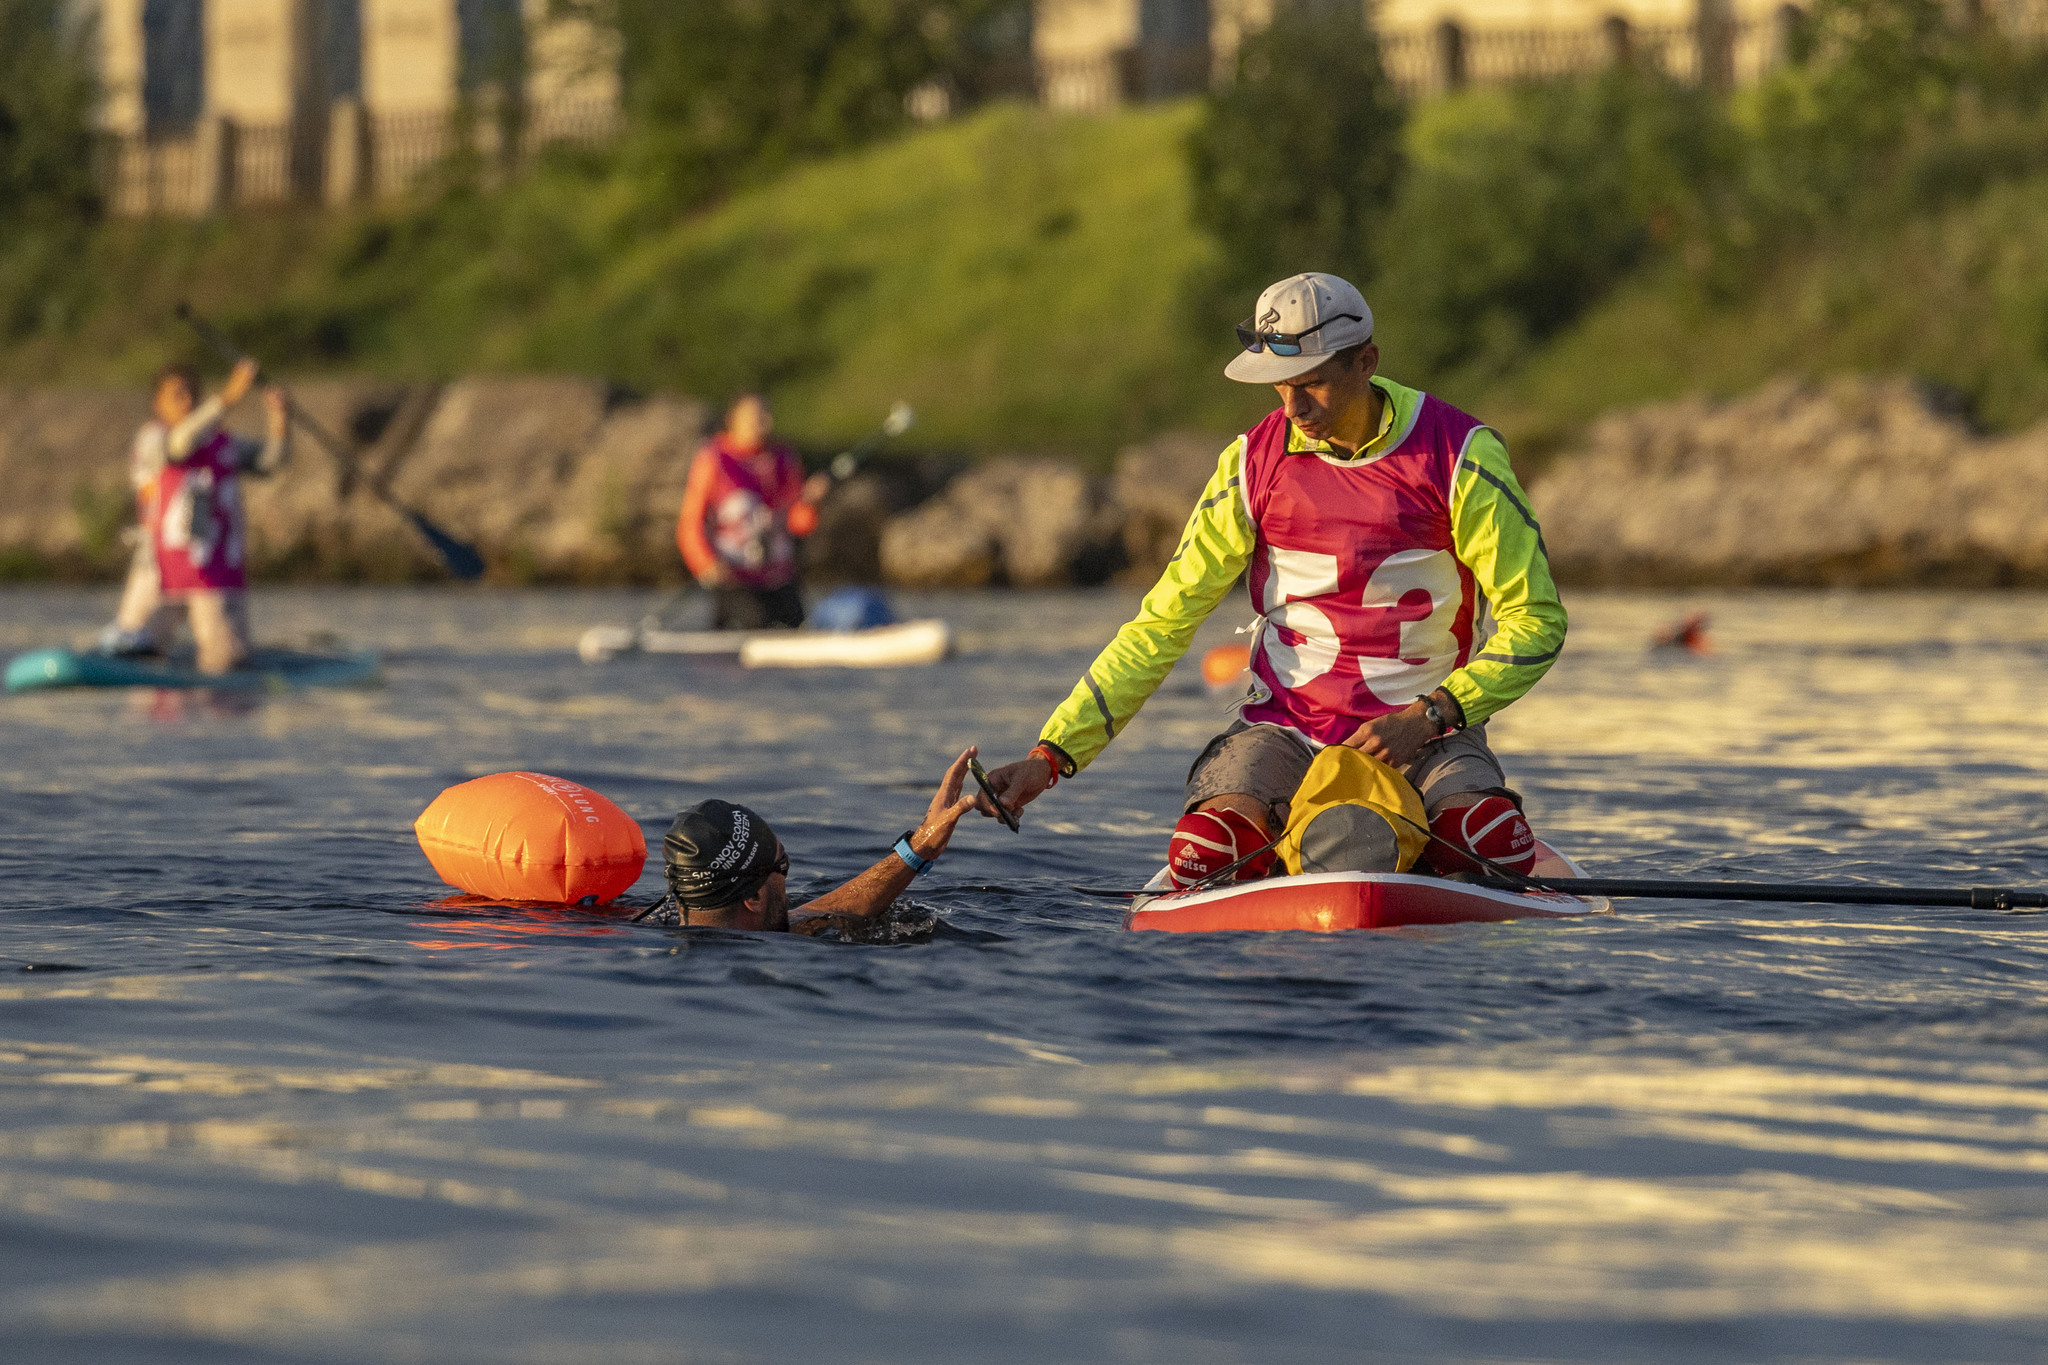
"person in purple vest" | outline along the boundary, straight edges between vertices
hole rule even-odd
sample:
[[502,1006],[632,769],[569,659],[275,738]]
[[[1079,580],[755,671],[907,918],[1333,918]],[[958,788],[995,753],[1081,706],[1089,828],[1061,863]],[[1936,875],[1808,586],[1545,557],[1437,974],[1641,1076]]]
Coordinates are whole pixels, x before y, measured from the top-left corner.
[[[1196,630],[1245,575],[1255,611],[1249,689],[1235,722],[1200,753],[1186,783],[1182,816],[1217,810],[1242,826],[1247,851],[1285,824],[1289,803],[1318,750],[1347,744],[1395,768],[1420,792],[1434,833],[1511,865],[1533,855],[1534,839],[1485,733],[1486,719],[1526,693],[1559,657],[1567,627],[1540,530],[1496,432],[1437,398],[1380,376],[1371,309],[1355,286],[1331,274],[1303,273],[1268,287],[1237,333],[1243,349],[1224,370],[1230,380],[1274,386],[1281,406],[1225,449],[1163,576],[1049,719],[1030,755],[990,773],[992,787],[1013,811],[1086,768],[1134,716],[1187,650]],[[1391,870],[1396,845],[1390,829],[1383,848],[1358,851],[1354,870]],[[1432,842],[1443,871],[1468,871]]]

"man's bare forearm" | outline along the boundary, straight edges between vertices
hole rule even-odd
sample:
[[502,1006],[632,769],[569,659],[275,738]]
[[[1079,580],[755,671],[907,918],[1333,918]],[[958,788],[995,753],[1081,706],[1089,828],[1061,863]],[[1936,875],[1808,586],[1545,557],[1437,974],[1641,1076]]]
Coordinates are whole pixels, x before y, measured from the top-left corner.
[[900,842],[908,846],[911,856],[906,858],[894,850],[864,872],[833,891],[791,912],[793,918],[814,918],[822,916],[866,917],[885,911],[908,887],[915,876],[944,853],[960,818],[974,806],[974,799],[960,797],[962,783],[976,750],[970,747],[952,762],[922,824],[905,834]]
[[901,857],[892,852],[874,865],[839,887],[792,912],[793,917],[830,914],[859,917],[871,916],[887,909],[907,890],[915,875]]

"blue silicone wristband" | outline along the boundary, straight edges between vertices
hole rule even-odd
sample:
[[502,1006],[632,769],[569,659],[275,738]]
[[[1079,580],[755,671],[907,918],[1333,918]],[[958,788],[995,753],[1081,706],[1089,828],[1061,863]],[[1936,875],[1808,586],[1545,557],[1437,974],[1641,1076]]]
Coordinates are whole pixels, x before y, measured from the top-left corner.
[[933,865],[933,860],[924,858],[916,853],[909,842],[912,831],[906,831],[893,846],[893,852],[911,869],[913,876],[922,875]]

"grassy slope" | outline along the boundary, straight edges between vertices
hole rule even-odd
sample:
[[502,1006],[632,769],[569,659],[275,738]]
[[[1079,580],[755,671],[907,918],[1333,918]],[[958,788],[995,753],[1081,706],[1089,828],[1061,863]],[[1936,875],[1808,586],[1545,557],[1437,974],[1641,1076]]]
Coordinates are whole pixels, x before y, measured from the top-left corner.
[[[110,223],[74,245],[33,290],[12,283],[37,257],[23,242],[0,248],[0,289],[33,303],[40,329],[0,355],[4,380],[134,381],[190,345],[170,313],[187,296],[289,367],[442,376],[474,370],[561,370],[713,396],[766,381],[795,437],[821,447],[862,434],[897,397],[920,408],[916,443],[931,448],[1065,451],[1097,462],[1125,441],[1171,426],[1232,429],[1265,409],[1269,395],[1221,380],[1218,350],[1189,341],[1190,290],[1211,264],[1210,247],[1187,226],[1181,143],[1196,111],[1180,104],[1085,120],[1007,106],[799,171],[683,221],[656,216],[642,185],[620,169],[555,167],[494,195],[464,195],[358,216],[254,213],[217,223]],[[2010,182],[1946,212],[1783,265],[1746,300],[1709,306],[1678,282],[1652,274],[1621,290],[1490,391],[1444,393],[1503,425],[1524,455],[1539,455],[1600,410],[1694,391],[1739,392],[1777,375],[1856,370],[1916,373],[1962,390],[1989,425],[2018,426],[2048,412],[2048,180]],[[1400,319],[1386,319],[1389,373],[1426,382],[1400,361]]]
[[1540,354],[1494,398],[1532,428],[1547,433],[1569,430],[1605,410],[1689,392],[1736,394],[1783,375],[1812,376],[1851,371],[1910,374],[1958,390],[1982,425],[2011,429],[2048,417],[2048,178],[1997,184],[1975,200],[1871,238],[1814,250],[1781,265],[1743,301],[1713,307],[1670,278],[1650,277],[1618,292]]
[[1169,426],[1237,421],[1245,396],[1213,375],[1221,356],[1190,353],[1184,323],[1186,282],[1208,266],[1209,246],[1188,227],[1180,146],[1196,110],[1186,103],[1091,120],[1008,106],[797,171],[694,218],[654,222],[639,187],[623,173],[553,170],[492,196],[464,196],[357,220],[252,213],[225,224],[110,224],[93,238],[64,308],[74,319],[0,355],[0,375],[16,379],[136,379],[187,343],[168,314],[186,296],[289,366],[442,375],[471,370],[565,370],[714,397],[766,382],[792,435],[821,445],[863,434],[898,397],[919,408],[918,444],[939,447],[1060,450],[1099,460],[1126,441]]
[[0,249],[0,275],[18,314],[33,310],[37,326],[0,352],[0,378],[10,383],[138,383],[164,361],[192,356],[195,344],[173,319],[174,305],[185,299],[216,315],[247,310],[252,300],[298,285],[315,288],[326,244],[350,226],[322,216],[268,213],[212,222],[112,222],[56,240],[14,241]]
[[1012,107],[799,173],[636,247],[610,265],[594,293],[544,313],[521,363],[560,364],[581,356],[604,356],[612,373],[632,374],[653,356],[671,355],[699,391],[722,392],[765,373],[791,426],[813,436],[850,437],[873,425],[890,400],[902,396],[922,413],[921,441],[986,448],[1062,448],[1099,455],[1130,439],[1184,420],[1197,361],[1181,340],[1182,284],[1207,261],[1205,243],[1187,228],[1179,146],[1193,111],[1182,106],[1105,120],[1064,119]]

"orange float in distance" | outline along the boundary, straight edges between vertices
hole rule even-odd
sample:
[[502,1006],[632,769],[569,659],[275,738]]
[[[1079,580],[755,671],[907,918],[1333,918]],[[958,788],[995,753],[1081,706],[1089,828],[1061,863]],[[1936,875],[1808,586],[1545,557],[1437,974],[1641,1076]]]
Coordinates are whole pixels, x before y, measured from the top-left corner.
[[602,904],[625,892],[639,878],[648,854],[640,825],[607,798],[579,784],[539,773],[513,772],[482,777],[444,790],[415,821],[415,832],[422,849],[443,881],[473,895],[494,899],[574,904],[590,899]]
[[1232,644],[1215,647],[1206,652],[1200,665],[1205,685],[1212,689],[1231,687],[1250,667],[1250,651],[1247,645]]

